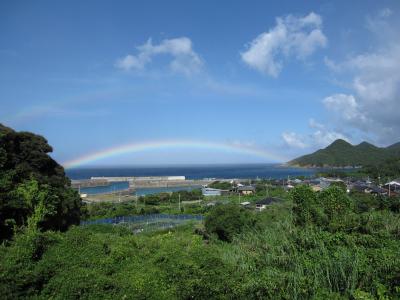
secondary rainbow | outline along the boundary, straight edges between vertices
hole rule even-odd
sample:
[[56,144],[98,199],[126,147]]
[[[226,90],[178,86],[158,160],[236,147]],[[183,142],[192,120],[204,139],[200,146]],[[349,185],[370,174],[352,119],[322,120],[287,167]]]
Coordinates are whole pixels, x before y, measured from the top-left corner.
[[63,165],[66,168],[74,168],[100,160],[130,153],[135,153],[160,149],[183,148],[190,148],[205,149],[235,153],[240,153],[265,158],[267,161],[282,162],[287,160],[287,158],[267,150],[261,149],[239,144],[220,143],[205,141],[181,140],[163,140],[161,141],[151,141],[139,143],[133,143],[121,145],[85,155],[75,159],[64,162]]

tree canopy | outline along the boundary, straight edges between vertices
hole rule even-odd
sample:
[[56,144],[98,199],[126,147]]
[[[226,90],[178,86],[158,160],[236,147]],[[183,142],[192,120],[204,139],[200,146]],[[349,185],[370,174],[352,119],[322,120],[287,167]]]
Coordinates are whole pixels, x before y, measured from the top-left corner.
[[80,212],[81,200],[77,192],[70,189],[70,180],[66,177],[63,167],[50,157],[48,153],[52,152],[52,148],[44,137],[28,132],[17,132],[12,129],[0,124],[0,241],[12,237],[14,228],[27,224],[28,218],[34,214],[35,208],[39,205],[43,206],[42,218],[36,223],[41,229],[65,230],[72,224],[78,224],[80,219]]

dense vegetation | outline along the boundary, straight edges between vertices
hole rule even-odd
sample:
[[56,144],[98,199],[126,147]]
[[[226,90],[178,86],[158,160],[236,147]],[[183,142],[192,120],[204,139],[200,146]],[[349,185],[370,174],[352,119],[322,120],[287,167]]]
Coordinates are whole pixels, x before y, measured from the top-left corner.
[[[109,218],[132,215],[144,214],[165,213],[174,214],[183,212],[188,213],[204,213],[206,208],[193,204],[186,204],[192,201],[197,201],[203,199],[201,191],[202,190],[197,189],[190,191],[183,191],[167,193],[152,194],[138,197],[137,201],[128,201],[119,203],[103,202],[95,203],[88,205],[83,205],[81,209],[81,215],[83,219],[90,219]],[[180,200],[181,205],[178,204]]]
[[208,187],[217,189],[228,190],[232,189],[232,184],[228,182],[215,181],[213,182],[212,183],[208,185]]
[[[258,182],[256,195],[242,197],[251,202],[267,195],[279,195],[284,201],[272,205],[262,212],[239,207],[237,196],[219,197],[213,199],[215,206],[181,207],[184,211],[192,209],[202,210],[206,217],[204,226],[191,224],[164,231],[135,234],[126,227],[109,225],[71,226],[67,231],[67,226],[78,221],[80,204],[78,195],[70,190],[62,168],[47,155],[51,149],[43,138],[27,133],[17,133],[7,128],[1,127],[0,191],[2,232],[13,229],[10,225],[16,225],[15,235],[0,244],[0,299],[237,299],[400,299],[400,198],[389,198],[357,193],[347,194],[343,186],[335,185],[316,193],[308,186],[298,185],[288,194],[280,187],[270,187],[267,182]],[[152,209],[181,213],[179,198],[189,201],[198,200],[199,191],[143,197],[138,202],[87,205],[80,212],[88,218],[142,213]],[[397,172],[388,165],[388,172]]]
[[39,227],[43,229],[66,230],[70,225],[79,223],[81,201],[79,195],[69,187],[70,181],[65,175],[63,168],[47,154],[53,150],[43,137],[27,132],[17,132],[0,124],[0,241],[11,237],[15,229],[28,224],[28,217],[36,218]]
[[186,226],[174,230],[135,235],[122,227],[106,225],[102,226],[74,227],[64,233],[48,231],[29,234],[18,233],[13,242],[0,248],[0,293],[5,300],[19,297],[105,299],[186,299],[190,298],[249,299],[267,298],[272,299],[386,299],[400,297],[400,213],[400,199],[385,199],[363,194],[348,195],[339,187],[333,187],[317,194],[306,186],[298,186],[288,195],[288,199],[282,203],[272,205],[260,214],[231,205],[218,205],[208,213],[205,229]]
[[230,242],[233,240],[234,236],[242,232],[247,228],[254,227],[255,219],[253,215],[246,209],[233,204],[229,204],[224,206],[220,205],[213,209],[207,217],[205,223],[205,227],[206,231],[210,234],[215,234],[220,240]]
[[330,145],[311,154],[305,155],[295,159],[289,162],[290,165],[299,166],[314,166],[318,167],[329,166],[337,167],[356,166],[376,165],[377,164],[382,163],[386,160],[393,158],[400,158],[400,143],[397,143],[385,148],[380,148],[366,142],[363,142],[358,145],[354,146],[343,140],[339,139]]
[[385,161],[379,164],[366,166],[362,171],[369,176],[375,179],[377,179],[383,183],[384,183],[389,180],[392,179],[400,177],[400,156],[399,158],[391,159]]

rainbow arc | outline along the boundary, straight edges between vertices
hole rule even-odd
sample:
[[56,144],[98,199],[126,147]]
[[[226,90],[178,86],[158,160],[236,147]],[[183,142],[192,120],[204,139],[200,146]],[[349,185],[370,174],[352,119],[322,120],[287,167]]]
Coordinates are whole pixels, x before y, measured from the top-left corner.
[[88,164],[97,161],[125,154],[143,152],[152,150],[175,149],[185,148],[206,149],[216,151],[223,151],[231,153],[241,153],[264,158],[270,162],[282,162],[288,160],[285,157],[267,150],[236,144],[220,143],[204,141],[182,140],[164,140],[160,141],[151,141],[147,142],[126,144],[113,147],[92,153],[64,162],[63,165],[66,168],[74,168]]

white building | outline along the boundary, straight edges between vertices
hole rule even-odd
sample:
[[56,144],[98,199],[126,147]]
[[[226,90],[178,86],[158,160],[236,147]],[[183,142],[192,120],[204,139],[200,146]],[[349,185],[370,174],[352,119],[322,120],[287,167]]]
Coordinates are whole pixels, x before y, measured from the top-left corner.
[[203,196],[221,196],[222,190],[218,189],[216,189],[212,188],[204,187],[203,186],[202,191]]

